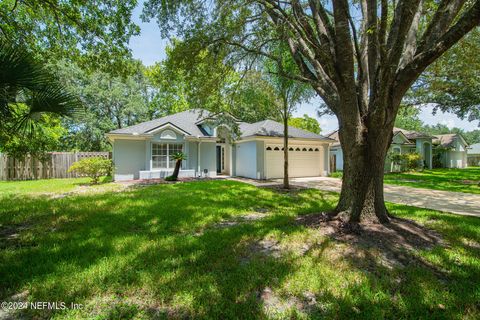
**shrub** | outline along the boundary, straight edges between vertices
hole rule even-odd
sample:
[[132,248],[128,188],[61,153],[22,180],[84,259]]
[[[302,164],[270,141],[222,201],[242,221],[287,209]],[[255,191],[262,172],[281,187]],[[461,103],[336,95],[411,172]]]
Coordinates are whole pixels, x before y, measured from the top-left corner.
[[422,158],[420,154],[415,152],[410,152],[412,153],[407,153],[403,155],[405,160],[405,163],[407,170],[411,170],[420,169],[422,168]]
[[339,170],[339,171],[332,172],[330,173],[330,177],[338,178],[342,178],[343,176],[343,171]]
[[168,181],[175,181],[178,179],[176,177],[172,176],[169,176],[165,177],[165,180]]
[[75,172],[81,175],[84,175],[92,178],[92,183],[94,184],[98,183],[99,178],[104,175],[110,174],[112,167],[112,161],[101,157],[94,157],[90,158],[86,158],[76,162],[68,169],[68,172]]
[[402,154],[392,152],[388,154],[388,156],[389,160],[395,165],[400,166],[400,171],[412,170],[421,169],[423,165],[422,164],[422,158],[420,154],[415,152],[406,153]]

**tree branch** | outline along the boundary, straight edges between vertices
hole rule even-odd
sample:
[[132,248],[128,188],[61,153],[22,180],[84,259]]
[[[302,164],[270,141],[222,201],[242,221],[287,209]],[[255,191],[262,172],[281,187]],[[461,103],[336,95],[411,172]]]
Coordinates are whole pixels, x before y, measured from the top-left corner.
[[446,31],[450,26],[455,17],[457,16],[460,10],[466,1],[467,0],[443,0],[440,4],[431,21],[428,25],[426,30],[423,35],[422,39],[419,46],[421,51],[425,50],[425,48],[429,46],[439,39]]
[[395,98],[396,100],[400,100],[413,83],[427,67],[461,39],[465,35],[475,27],[480,25],[480,1],[477,0],[470,9],[465,12],[458,20],[445,34],[441,36],[437,42],[423,51],[419,51],[411,62],[402,69],[397,72],[395,83],[394,85],[396,89]]

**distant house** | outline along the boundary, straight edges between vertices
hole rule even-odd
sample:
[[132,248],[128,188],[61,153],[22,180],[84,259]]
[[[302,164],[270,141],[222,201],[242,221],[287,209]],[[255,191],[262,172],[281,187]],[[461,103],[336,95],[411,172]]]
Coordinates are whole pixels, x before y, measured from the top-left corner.
[[435,152],[442,167],[447,168],[463,168],[467,167],[467,152],[468,144],[463,137],[459,134],[445,134],[441,135],[435,135],[433,141]]
[[469,166],[480,166],[480,143],[475,143],[477,144],[472,144],[467,150],[467,161]]
[[[183,152],[188,157],[182,164],[179,177],[213,177],[221,174],[259,179],[283,178],[283,125],[272,120],[266,120],[253,123],[238,122],[241,137],[229,142],[228,128],[224,126],[214,127],[211,120],[216,116],[204,110],[193,109],[109,132],[107,136],[113,145],[113,159],[115,167],[114,180],[151,179],[162,178],[172,174],[175,162],[170,156],[177,152]],[[326,176],[329,172],[329,147],[333,140],[320,135],[289,126],[289,173],[290,177]]]
[[[393,134],[392,141],[389,152],[401,154],[415,152],[421,155],[423,167],[431,169],[435,164],[434,160],[438,160],[438,167],[455,168],[462,168],[466,167],[466,148],[467,144],[461,135],[451,134],[453,135],[443,135],[433,136],[420,132],[397,128],[393,128]],[[336,141],[330,147],[332,171],[338,170],[339,171],[343,170],[343,152],[340,144],[337,130],[326,136]],[[400,169],[387,158],[385,165],[385,172],[397,171]]]

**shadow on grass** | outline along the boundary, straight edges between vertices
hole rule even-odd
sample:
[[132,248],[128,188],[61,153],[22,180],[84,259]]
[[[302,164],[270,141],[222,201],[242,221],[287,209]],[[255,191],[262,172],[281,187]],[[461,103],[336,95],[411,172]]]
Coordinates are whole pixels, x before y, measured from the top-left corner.
[[[140,188],[126,192],[71,196],[58,199],[19,197],[2,199],[0,227],[27,226],[16,239],[7,239],[7,246],[1,251],[0,274],[0,297],[4,299],[28,289],[28,298],[37,301],[60,301],[80,303],[108,304],[111,295],[124,298],[128,304],[140,305],[142,310],[150,310],[148,315],[226,317],[231,318],[240,313],[256,317],[262,314],[258,293],[265,287],[281,283],[284,277],[294,271],[294,266],[287,260],[268,257],[255,257],[248,261],[241,261],[237,252],[247,250],[247,243],[260,239],[298,213],[321,209],[331,204],[318,197],[295,207],[294,202],[304,199],[305,195],[283,195],[234,182],[212,182],[188,183]],[[266,219],[229,228],[208,228],[223,220],[250,213],[260,209],[272,213]],[[50,316],[48,311],[29,311],[35,315]]]
[[[348,263],[348,269],[342,269],[324,254],[333,251],[339,240],[324,239],[311,250],[299,255],[285,254],[275,256],[252,251],[252,244],[269,237],[293,243],[307,231],[303,226],[293,223],[297,215],[328,210],[333,206],[334,196],[314,190],[304,190],[282,193],[230,181],[207,181],[144,187],[122,192],[72,196],[56,199],[45,197],[4,197],[0,211],[0,228],[25,226],[0,252],[0,300],[5,300],[17,293],[27,291],[28,299],[35,301],[61,301],[87,304],[87,309],[78,312],[79,317],[100,315],[109,318],[131,318],[138,315],[147,318],[267,318],[262,297],[265,287],[289,296],[298,294],[284,288],[298,276],[302,281],[298,290],[304,292],[314,283],[319,283],[313,293],[317,302],[299,312],[308,316],[347,318],[453,316],[462,315],[462,308],[472,308],[480,280],[478,261],[455,263],[455,250],[463,250],[462,259],[478,259],[478,250],[473,242],[466,248],[463,238],[478,242],[480,238],[477,221],[464,217],[444,216],[424,210],[421,215],[418,210],[397,206],[391,210],[405,217],[411,216],[430,221],[451,240],[452,247],[403,252],[411,261],[427,259],[442,275],[423,265],[386,266],[362,243],[353,244],[363,255],[357,255],[349,251],[337,251],[339,259]],[[266,212],[266,218],[225,228],[214,227],[221,221],[259,211]],[[27,310],[26,316],[50,317],[55,312]],[[58,315],[75,315],[75,311],[57,311]],[[439,304],[447,305],[447,311],[439,308]],[[338,292],[338,283],[345,287]],[[341,283],[342,276],[349,280]]]

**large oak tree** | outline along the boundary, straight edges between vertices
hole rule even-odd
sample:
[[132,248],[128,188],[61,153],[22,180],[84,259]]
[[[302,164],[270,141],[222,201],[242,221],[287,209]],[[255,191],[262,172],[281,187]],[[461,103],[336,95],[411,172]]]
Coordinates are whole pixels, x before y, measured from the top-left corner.
[[[202,43],[206,46],[226,46],[231,48],[233,58],[240,52],[245,52],[257,57],[279,62],[279,75],[310,84],[339,120],[339,135],[344,153],[344,176],[341,194],[335,213],[348,212],[350,223],[356,223],[362,220],[386,222],[390,219],[384,203],[383,187],[384,161],[391,142],[393,125],[402,99],[407,91],[426,68],[480,23],[480,0],[395,0],[362,0],[358,1],[336,0],[223,0],[213,1],[194,0],[172,1],[148,0],[143,13],[146,18],[156,18],[165,35],[172,34],[192,43]],[[279,42],[286,44],[299,70],[294,74],[282,72],[281,60],[271,49]]]

